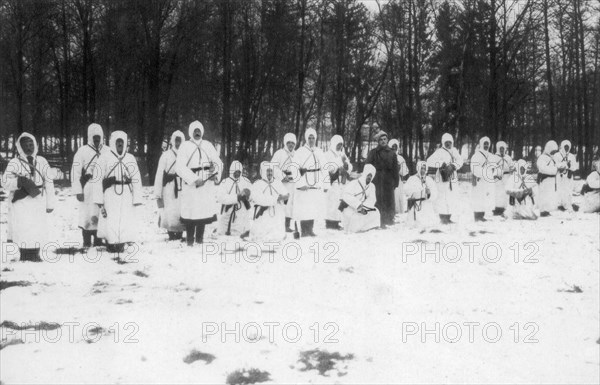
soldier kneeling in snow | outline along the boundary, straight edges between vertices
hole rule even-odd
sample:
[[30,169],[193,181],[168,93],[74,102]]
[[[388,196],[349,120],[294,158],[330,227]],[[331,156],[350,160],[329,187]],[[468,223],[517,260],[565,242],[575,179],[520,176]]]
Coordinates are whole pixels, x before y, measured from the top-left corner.
[[534,211],[534,207],[533,186],[526,183],[527,169],[527,162],[522,159],[517,162],[517,166],[506,188],[506,193],[509,197],[509,203],[511,210],[511,215],[513,219],[537,220],[537,216]]
[[253,204],[253,222],[250,231],[250,236],[253,241],[271,242],[284,240],[286,233],[285,223],[286,207],[286,202],[289,197],[289,194],[281,180],[280,176],[276,174],[277,167],[275,163],[267,162],[262,162],[260,168],[260,173],[261,179],[255,181],[252,186],[251,193]]
[[405,186],[405,190],[408,200],[408,212],[407,223],[414,226],[425,227],[435,226],[439,223],[439,219],[435,214],[433,203],[437,197],[437,190],[436,185],[432,178],[427,175],[427,164],[424,160],[417,163],[417,172],[409,178]]
[[6,175],[5,188],[10,192],[9,199],[12,206],[9,220],[13,223],[9,226],[12,230],[12,239],[20,249],[21,261],[28,261],[41,262],[40,253],[40,248],[47,240],[48,227],[47,214],[53,211],[55,200],[54,187],[49,165],[45,158],[37,156],[38,148],[35,138],[30,133],[23,133],[18,138],[16,144],[18,155],[8,163],[5,174]]
[[135,157],[127,151],[127,134],[122,131],[114,131],[110,137],[110,152],[101,155],[98,162],[102,177],[102,183],[94,183],[94,201],[100,208],[101,215],[99,219],[98,230],[98,237],[106,239],[108,252],[116,253],[123,252],[125,243],[134,241],[139,228],[135,223],[136,214],[135,207],[142,204],[141,190],[142,186],[140,173]]
[[593,164],[594,169],[588,176],[585,183],[582,188],[581,193],[583,196],[582,211],[586,213],[591,213],[600,212],[600,160],[596,160]]
[[249,201],[250,195],[251,183],[247,178],[242,175],[243,169],[243,165],[238,161],[233,161],[230,166],[229,173],[229,177],[225,179],[220,183],[219,190],[219,201],[221,204],[221,208],[219,220],[219,233],[227,235],[236,235],[244,238],[248,235],[250,223],[250,212],[251,206]]
[[342,195],[339,208],[342,212],[342,224],[346,233],[353,233],[365,231],[380,227],[380,211],[375,207],[376,199],[376,188],[372,181],[376,173],[375,167],[370,164],[366,164],[360,177],[348,183]]

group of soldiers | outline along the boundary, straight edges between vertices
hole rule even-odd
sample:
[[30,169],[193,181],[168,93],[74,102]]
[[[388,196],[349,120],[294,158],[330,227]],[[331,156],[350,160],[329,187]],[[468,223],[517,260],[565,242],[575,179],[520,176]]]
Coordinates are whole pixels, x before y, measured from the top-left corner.
[[[184,231],[186,244],[203,243],[206,229],[219,235],[237,236],[254,241],[281,241],[291,232],[295,238],[315,236],[315,222],[324,220],[326,228],[353,233],[393,225],[397,214],[407,214],[407,225],[424,227],[455,223],[450,219],[459,205],[458,172],[464,162],[450,134],[444,134],[439,148],[425,161],[417,162],[414,174],[410,176],[408,166],[399,152],[399,142],[382,131],[377,136],[378,147],[370,150],[361,174],[355,172],[344,150],[344,139],[338,135],[331,137],[327,152],[317,146],[317,132],[313,129],[306,129],[303,146],[298,147],[296,136],[290,132],[283,137],[283,147],[275,152],[271,160],[260,163],[260,177],[252,183],[244,174],[244,166],[237,160],[228,167],[228,176],[223,178],[224,165],[212,143],[204,139],[204,127],[198,120],[189,124],[187,141],[181,130],[172,133],[168,149],[161,155],[155,176],[154,193],[159,211],[159,226],[167,231],[170,240],[182,240]],[[106,245],[108,252],[121,253],[126,244],[140,238],[135,207],[143,203],[141,176],[135,157],[128,152],[128,138],[124,131],[116,131],[111,134],[108,146],[104,145],[104,131],[97,123],[88,127],[87,143],[75,153],[71,174],[72,191],[79,202],[79,226],[82,232],[83,247]],[[512,161],[505,142],[499,141],[493,154],[490,138],[483,137],[470,161],[472,176],[472,204],[475,221],[486,221],[485,213],[517,219],[537,219],[536,209],[543,218],[560,207],[571,212],[578,207],[572,204],[573,174],[579,167],[569,141],[562,141],[560,149],[555,141],[549,141],[536,161],[538,179],[533,178],[525,160]],[[8,239],[19,245],[21,260],[40,261],[40,246],[47,240],[48,216],[55,204],[52,170],[47,161],[37,154],[37,141],[31,134],[23,133],[16,142],[18,155],[8,163],[4,186],[9,192]],[[595,170],[589,175],[581,192],[584,196],[583,211],[596,213],[600,208],[600,164],[594,162]]]

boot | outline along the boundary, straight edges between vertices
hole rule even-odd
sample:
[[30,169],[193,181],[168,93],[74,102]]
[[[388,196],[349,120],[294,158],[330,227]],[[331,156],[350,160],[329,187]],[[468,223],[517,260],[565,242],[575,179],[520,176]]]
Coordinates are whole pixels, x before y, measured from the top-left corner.
[[285,229],[287,233],[292,232],[294,231],[290,228],[291,218],[286,217],[285,220]]
[[339,224],[340,223],[339,221],[329,220],[325,220],[326,224],[326,228],[329,229],[340,230],[341,228]]
[[20,251],[20,261],[38,262],[42,262],[42,260],[40,257],[40,250],[39,248],[31,249],[27,249],[21,248]]
[[450,220],[451,215],[445,214],[440,214],[440,219],[442,224],[453,224],[454,222]]
[[249,236],[249,231],[250,230],[246,231],[240,235],[240,238],[244,240]]
[[300,225],[301,229],[300,228],[301,237],[305,237],[309,236],[308,231],[308,221],[300,221]]
[[484,217],[485,213],[483,212],[475,212],[474,215],[475,221],[478,222],[478,221],[482,222],[486,222],[487,221]]
[[493,211],[493,215],[496,216],[502,216],[505,210],[504,208],[496,207]]
[[559,211],[565,211],[567,210],[563,205],[559,205],[558,208]]
[[312,237],[316,237],[316,235],[313,230],[314,230],[314,220],[309,220],[307,225],[308,235]]
[[546,217],[550,216],[550,213],[547,211],[543,211],[540,213],[540,217]]
[[92,230],[93,242],[93,246],[97,247],[103,245],[103,239],[98,237],[97,234],[97,230]]
[[186,224],[186,241],[188,246],[193,246],[194,242],[195,225],[193,224]]
[[182,232],[173,232],[169,231],[168,234],[169,240],[181,240],[182,238]]
[[123,252],[125,244],[123,243],[118,243],[116,244],[107,244],[107,251],[111,253],[116,253],[118,254]]
[[572,205],[574,211],[577,212],[579,211],[579,205],[575,204]]
[[86,230],[82,229],[83,246],[84,248],[88,248],[92,246],[92,238],[93,232],[89,230]]
[[195,239],[196,243],[201,244],[203,243],[203,239],[205,227],[205,224],[198,224],[197,226],[196,224]]

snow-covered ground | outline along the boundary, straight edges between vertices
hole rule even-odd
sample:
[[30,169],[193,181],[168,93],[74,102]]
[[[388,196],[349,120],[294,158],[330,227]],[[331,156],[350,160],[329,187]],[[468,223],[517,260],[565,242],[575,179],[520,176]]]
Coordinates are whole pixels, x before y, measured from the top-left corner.
[[[52,251],[79,241],[76,201],[68,188],[59,190],[51,237],[58,243],[47,247],[46,263],[18,263],[11,245],[3,244],[1,268],[0,319],[1,324],[0,379],[3,384],[31,383],[236,383],[250,378],[231,374],[239,370],[257,369],[252,378],[280,384],[305,383],[598,383],[600,376],[599,215],[561,213],[535,221],[494,220],[475,225],[469,205],[470,185],[463,183],[459,223],[433,232],[405,228],[403,220],[392,228],[350,236],[317,226],[319,238],[290,240],[279,245],[257,245],[226,237],[210,239],[203,249],[166,241],[167,236],[157,226],[156,206],[145,187],[146,203],[140,208],[139,242],[117,261],[102,249],[91,248],[87,254],[57,255]],[[3,243],[6,238],[6,201],[1,202]],[[8,287],[9,283],[20,281],[21,285]]]

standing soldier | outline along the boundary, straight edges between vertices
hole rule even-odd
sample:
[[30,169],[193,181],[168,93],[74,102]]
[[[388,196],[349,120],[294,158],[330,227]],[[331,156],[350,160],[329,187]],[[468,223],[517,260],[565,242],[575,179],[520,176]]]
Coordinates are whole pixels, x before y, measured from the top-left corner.
[[334,135],[330,141],[330,148],[325,154],[327,163],[325,168],[328,170],[330,186],[327,192],[327,209],[325,221],[326,223],[326,228],[330,229],[341,230],[340,224],[341,218],[341,212],[338,210],[343,190],[349,175],[352,170],[352,166],[348,158],[343,149],[343,138],[339,135]]
[[502,216],[508,204],[508,195],[506,194],[506,190],[511,180],[511,177],[514,170],[513,160],[507,153],[508,145],[503,141],[499,141],[496,145],[497,150],[496,154],[498,165],[497,174],[498,176],[498,180],[495,184],[495,206],[493,214],[496,216]]
[[389,146],[396,154],[398,162],[399,172],[399,181],[398,186],[395,190],[395,211],[397,214],[406,212],[407,208],[406,203],[406,197],[404,191],[404,181],[408,178],[409,170],[405,160],[399,153],[399,142],[396,138],[389,141]]
[[79,202],[79,220],[78,225],[82,229],[83,247],[88,247],[92,246],[92,237],[94,238],[93,245],[98,246],[102,244],[101,240],[97,235],[99,215],[99,207],[94,203],[93,194],[93,183],[99,182],[99,177],[98,160],[101,155],[110,151],[104,144],[104,137],[102,127],[95,123],[88,125],[87,138],[87,145],[79,148],[74,157],[71,174],[71,180],[72,190],[76,196]]
[[453,138],[450,134],[446,133],[442,135],[442,146],[435,151],[427,160],[428,174],[432,176],[436,184],[436,188],[438,195],[434,202],[434,206],[435,210],[439,216],[442,224],[452,224],[451,216],[454,212],[458,203],[458,187],[457,170],[462,166],[464,162],[458,151],[453,145]]
[[10,193],[8,198],[12,205],[9,219],[13,242],[20,248],[20,261],[26,261],[41,262],[40,249],[48,239],[48,233],[49,229],[47,220],[48,214],[53,211],[55,202],[55,194],[51,169],[45,158],[37,155],[38,147],[34,136],[28,133],[22,133],[17,140],[16,144],[18,155],[9,161],[5,173],[6,178],[5,187]]
[[557,179],[556,177],[558,172],[565,170],[567,167],[566,163],[557,163],[554,156],[558,149],[558,144],[552,140],[546,143],[543,154],[537,159],[539,192],[539,199],[538,206],[540,210],[540,216],[545,217],[549,216],[551,211],[556,211],[558,204]]
[[298,176],[298,166],[293,163],[293,159],[295,154],[295,148],[297,143],[296,136],[292,133],[285,133],[283,141],[284,147],[276,151],[273,156],[271,162],[277,164],[282,174],[282,182],[288,193],[287,203],[285,201],[285,228],[286,232],[290,232],[294,231],[290,227],[293,210],[293,206],[295,189],[294,182]]
[[219,220],[219,234],[232,235],[237,235],[244,238],[248,235],[251,217],[250,192],[252,187],[251,182],[243,175],[243,165],[238,161],[233,161],[230,166],[229,171],[229,177],[225,179],[220,183],[218,196],[221,204],[221,208]]
[[203,140],[204,126],[198,121],[194,121],[189,126],[188,132],[190,139],[182,144],[178,154],[175,168],[177,173],[183,180],[181,195],[181,219],[186,228],[186,241],[189,246],[193,246],[195,238],[196,243],[203,243],[205,225],[215,221],[219,206],[216,197],[216,186],[215,181],[219,180],[223,169],[223,165],[214,146],[209,141]]
[[127,134],[122,131],[116,131],[111,134],[109,143],[110,151],[103,153],[99,158],[98,162],[101,175],[101,182],[93,183],[94,201],[99,207],[101,215],[98,227],[98,236],[105,239],[107,243],[107,251],[115,253],[120,253],[124,251],[125,243],[134,241],[139,231],[136,221],[136,213],[135,206],[142,205],[142,188],[141,175],[135,157],[127,151]]
[[382,131],[377,136],[378,146],[369,152],[366,162],[375,167],[376,173],[373,177],[373,183],[377,193],[376,203],[380,213],[381,227],[384,228],[389,225],[394,225],[395,209],[395,199],[394,190],[398,187],[399,181],[399,169],[398,160],[396,154],[388,145],[388,134]]
[[484,137],[480,139],[479,146],[473,155],[470,163],[472,174],[472,182],[473,186],[472,193],[474,220],[483,222],[487,221],[484,217],[485,213],[492,210],[494,206],[494,193],[495,195],[494,183],[496,180],[496,166],[494,162],[493,156],[489,151],[491,144],[489,137]]
[[181,222],[180,201],[179,196],[182,186],[182,181],[176,172],[175,165],[177,157],[177,153],[181,145],[185,140],[185,136],[181,131],[177,130],[171,135],[170,142],[170,148],[161,155],[156,172],[154,187],[154,194],[157,199],[157,204],[159,211],[159,226],[167,230],[169,240],[181,240],[184,227]]
[[293,210],[293,219],[300,222],[302,236],[317,236],[314,232],[314,222],[318,219],[323,219],[325,206],[325,197],[324,190],[326,179],[326,171],[324,167],[326,163],[325,157],[322,150],[316,146],[317,134],[314,129],[307,129],[305,132],[305,145],[298,149],[295,154],[293,161],[299,169],[300,177],[295,184],[295,190]]
[[571,143],[568,139],[561,142],[560,150],[553,156],[557,164],[562,163],[566,163],[567,167],[557,175],[558,201],[559,209],[565,210],[572,212],[574,208],[578,210],[578,206],[572,204],[573,182],[573,175],[575,171],[579,170],[579,165],[574,154],[571,153]]

